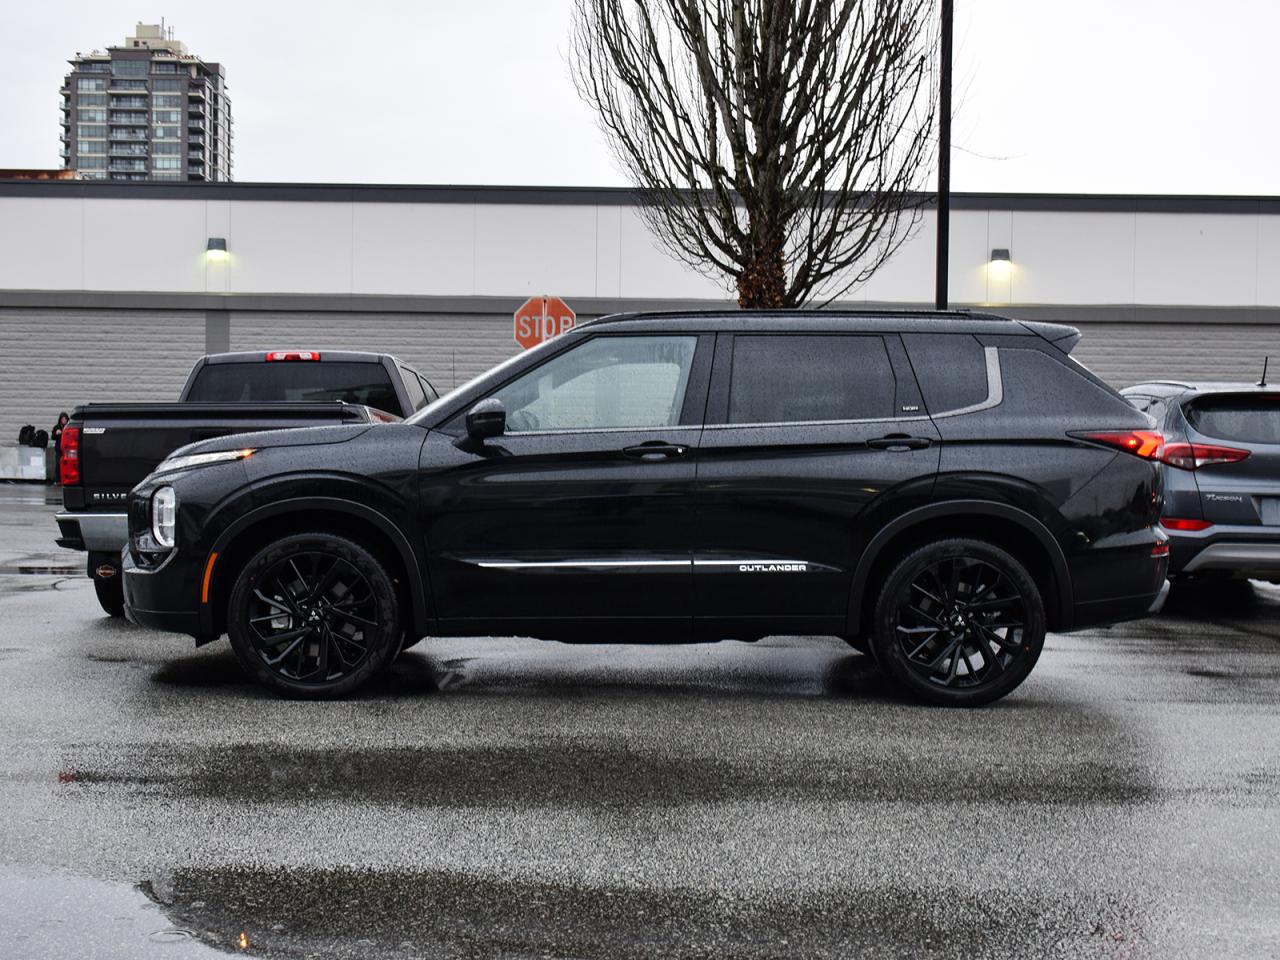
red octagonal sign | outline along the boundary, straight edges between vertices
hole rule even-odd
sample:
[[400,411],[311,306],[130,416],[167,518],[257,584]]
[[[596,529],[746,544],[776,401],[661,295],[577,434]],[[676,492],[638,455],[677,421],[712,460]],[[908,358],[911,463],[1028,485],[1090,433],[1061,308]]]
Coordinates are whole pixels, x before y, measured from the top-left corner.
[[530,298],[514,312],[514,340],[524,348],[528,349],[572,329],[576,322],[576,314],[558,297],[543,295]]

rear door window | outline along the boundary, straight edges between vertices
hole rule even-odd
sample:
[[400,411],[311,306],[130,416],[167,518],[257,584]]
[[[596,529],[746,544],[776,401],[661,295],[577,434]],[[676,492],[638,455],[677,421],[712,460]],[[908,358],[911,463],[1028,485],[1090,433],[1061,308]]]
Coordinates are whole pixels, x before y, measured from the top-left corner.
[[1237,395],[1214,395],[1197,398],[1184,406],[1184,413],[1192,428],[1206,436],[1223,440],[1247,443],[1280,444],[1280,394],[1241,394]]
[[188,402],[242,402],[246,403],[342,401],[370,406],[389,413],[398,413],[400,406],[388,373],[380,363],[337,361],[260,361],[256,362],[214,363],[204,365],[197,375],[186,398]]
[[730,368],[727,423],[734,424],[756,424],[879,419],[893,418],[896,386],[894,373],[882,337],[855,335],[784,335],[738,335],[734,338]]

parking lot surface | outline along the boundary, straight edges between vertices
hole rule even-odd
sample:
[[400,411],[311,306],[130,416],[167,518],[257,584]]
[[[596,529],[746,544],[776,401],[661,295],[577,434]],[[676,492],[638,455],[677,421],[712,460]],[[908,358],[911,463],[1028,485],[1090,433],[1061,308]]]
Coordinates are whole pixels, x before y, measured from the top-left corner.
[[689,646],[573,646],[527,640],[425,640],[359,699],[332,704],[278,701],[243,679],[224,641],[196,651],[188,640],[111,621],[100,614],[79,555],[52,547],[54,506],[40,487],[0,484],[0,957],[201,957],[235,953],[271,957],[786,957],[1280,957],[1280,588],[1259,584],[1176,591],[1164,616],[1108,629],[1050,638],[1036,672],[1008,700],[973,712],[924,707],[898,697],[866,659],[830,637]]

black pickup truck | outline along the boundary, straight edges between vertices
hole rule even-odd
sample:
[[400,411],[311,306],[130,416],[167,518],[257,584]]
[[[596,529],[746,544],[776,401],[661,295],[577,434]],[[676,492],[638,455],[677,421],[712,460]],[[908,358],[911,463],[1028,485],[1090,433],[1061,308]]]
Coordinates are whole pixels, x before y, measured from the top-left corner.
[[88,404],[75,408],[62,436],[59,470],[63,489],[63,511],[57,514],[60,546],[88,552],[88,569],[104,612],[116,617],[124,613],[119,557],[128,540],[125,506],[130,490],[152,472],[156,465],[180,447],[200,440],[271,429],[396,421],[437,400],[437,392],[422,375],[392,356],[358,352],[273,351],[208,355],[197,360],[176,403]]

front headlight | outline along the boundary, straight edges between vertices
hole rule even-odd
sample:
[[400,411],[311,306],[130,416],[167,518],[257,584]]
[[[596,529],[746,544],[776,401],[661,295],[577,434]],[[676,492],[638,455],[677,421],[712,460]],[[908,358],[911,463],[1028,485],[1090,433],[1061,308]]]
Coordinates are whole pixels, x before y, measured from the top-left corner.
[[246,459],[256,452],[253,448],[197,454],[170,458],[163,461],[154,469],[157,473],[174,471],[202,465]]
[[166,485],[156,490],[152,496],[151,507],[151,529],[152,535],[157,544],[166,548],[172,548],[175,544],[176,520],[176,493],[172,487]]

